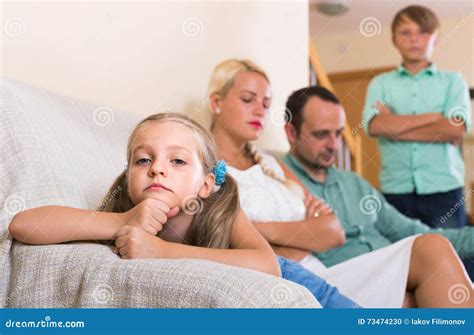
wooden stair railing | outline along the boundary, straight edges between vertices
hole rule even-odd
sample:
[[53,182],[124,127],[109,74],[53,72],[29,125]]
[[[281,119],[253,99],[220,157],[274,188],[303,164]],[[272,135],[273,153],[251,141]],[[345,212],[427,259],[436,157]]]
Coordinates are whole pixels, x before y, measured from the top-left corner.
[[[342,159],[342,168],[347,169],[347,165],[350,163],[350,169],[354,170],[358,175],[362,175],[362,162],[361,139],[360,134],[352,135],[351,128],[347,121],[346,122],[343,132],[343,136],[344,142],[347,146],[350,154],[351,162],[346,162],[344,153],[339,155],[338,163],[341,164]],[[320,61],[316,47],[313,41],[309,39],[309,56],[310,64],[316,75],[318,85],[321,85],[335,94],[334,89]]]

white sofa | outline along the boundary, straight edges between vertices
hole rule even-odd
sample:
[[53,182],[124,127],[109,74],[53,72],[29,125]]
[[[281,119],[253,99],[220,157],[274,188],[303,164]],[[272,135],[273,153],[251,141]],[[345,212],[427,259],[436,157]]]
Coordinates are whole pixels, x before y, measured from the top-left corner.
[[23,209],[45,205],[61,205],[94,209],[114,179],[124,167],[126,142],[130,132],[139,120],[138,116],[62,97],[38,88],[3,77],[0,82],[0,201],[2,208],[0,219],[0,262],[2,266],[0,277],[0,307],[299,307],[321,307],[308,290],[301,286],[276,277],[253,271],[202,260],[122,260],[103,244],[78,242],[46,246],[32,246],[13,241],[8,232],[8,225],[15,213]]

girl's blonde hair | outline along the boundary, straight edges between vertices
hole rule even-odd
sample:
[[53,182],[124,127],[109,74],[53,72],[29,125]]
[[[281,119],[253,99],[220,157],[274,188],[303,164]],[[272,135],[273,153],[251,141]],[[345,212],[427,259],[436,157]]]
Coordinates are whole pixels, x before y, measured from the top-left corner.
[[[224,98],[233,85],[236,75],[243,72],[254,72],[259,74],[264,77],[266,81],[270,84],[268,77],[264,70],[256,64],[250,60],[244,59],[229,59],[222,62],[215,67],[209,81],[207,94],[209,99],[216,94]],[[263,159],[253,143],[249,142],[246,145],[245,152],[252,160],[255,164],[259,164],[265,174],[282,183],[292,191],[295,191],[297,184],[291,180],[279,176],[275,171],[264,164]]]
[[[214,192],[207,198],[193,198],[187,203],[183,204],[184,212],[195,213],[189,229],[185,237],[185,243],[191,245],[212,248],[230,248],[230,239],[233,225],[239,209],[239,197],[236,183],[230,175],[226,174],[225,181],[218,190]],[[143,130],[150,122],[157,122],[161,123],[170,122],[176,123],[192,131],[200,149],[199,153],[202,163],[204,174],[212,173],[217,161],[215,143],[208,131],[191,119],[183,115],[175,113],[161,113],[152,115],[141,121],[131,133],[127,147],[127,167],[130,167],[131,161],[132,147],[138,132]],[[129,194],[128,185],[128,168],[120,174],[111,187],[98,209],[99,211],[120,213],[128,211],[135,206]]]

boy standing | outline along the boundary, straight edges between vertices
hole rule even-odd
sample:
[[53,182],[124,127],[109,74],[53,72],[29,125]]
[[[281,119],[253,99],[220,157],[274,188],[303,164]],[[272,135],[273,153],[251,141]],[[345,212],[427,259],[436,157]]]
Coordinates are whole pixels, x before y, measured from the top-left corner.
[[392,41],[402,57],[402,63],[396,70],[375,77],[369,85],[363,116],[363,124],[368,134],[378,138],[382,164],[380,178],[382,191],[389,202],[405,215],[416,218],[433,227],[461,227],[465,225],[466,219],[463,194],[464,176],[464,164],[461,148],[463,137],[471,128],[471,116],[470,103],[467,85],[459,73],[440,71],[430,60],[439,32],[439,22],[436,16],[430,9],[420,6],[408,6],[397,13],[392,24]]

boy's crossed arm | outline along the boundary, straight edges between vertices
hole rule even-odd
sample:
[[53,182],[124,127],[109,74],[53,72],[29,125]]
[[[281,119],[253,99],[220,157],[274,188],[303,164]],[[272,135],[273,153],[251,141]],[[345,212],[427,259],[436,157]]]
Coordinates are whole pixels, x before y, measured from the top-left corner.
[[389,107],[382,103],[378,103],[374,106],[379,110],[380,114],[375,116],[370,122],[368,129],[371,136],[380,137],[385,137],[393,140],[404,141],[431,142],[449,142],[457,144],[461,143],[465,133],[465,128],[464,123],[457,120],[453,120],[443,117],[441,113],[436,112],[419,115],[399,115],[393,114]]

